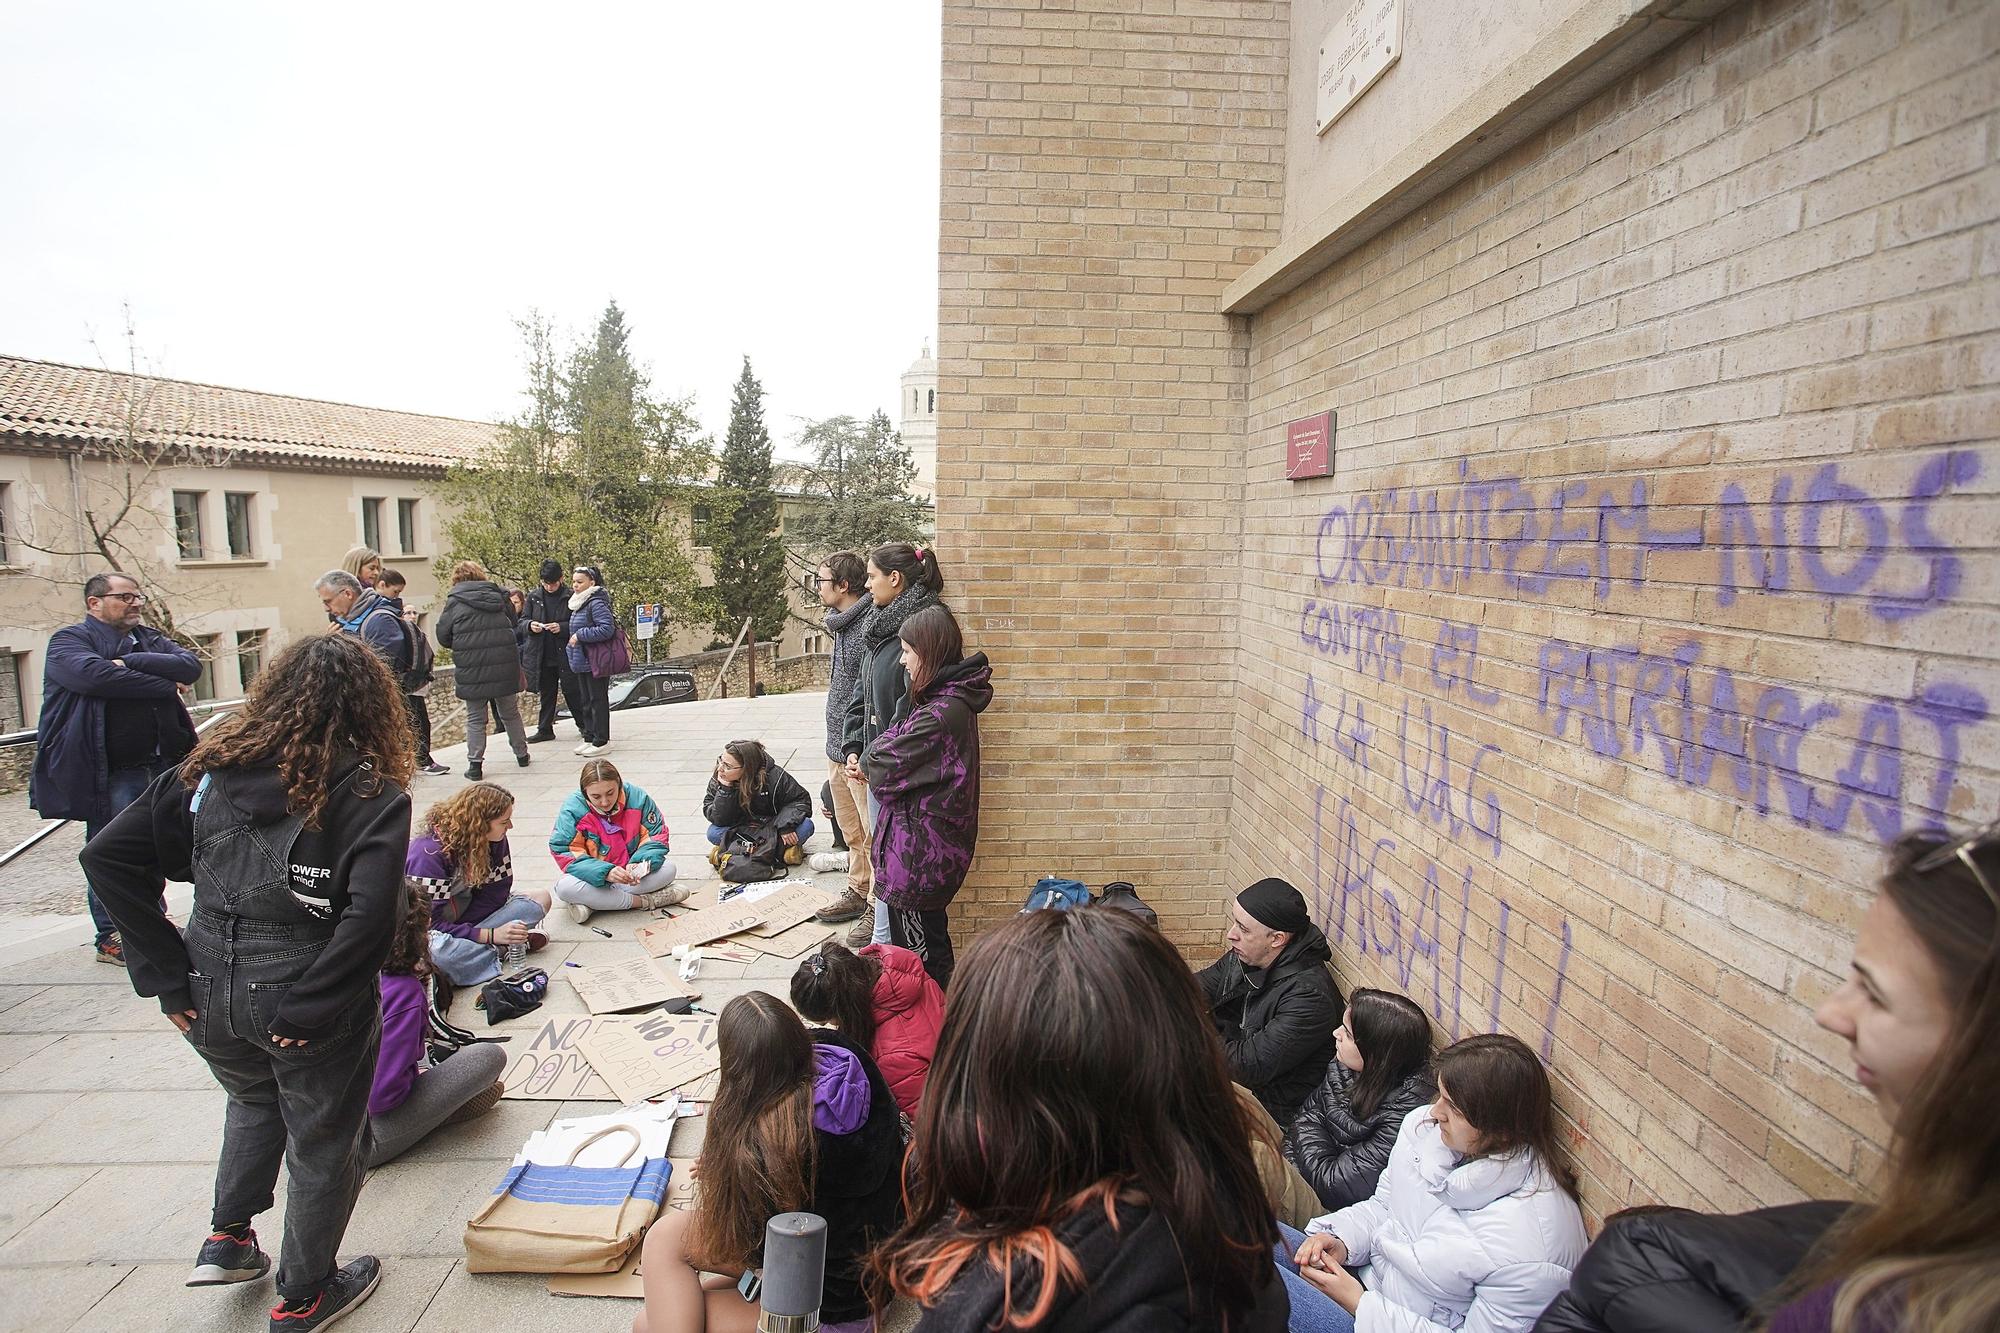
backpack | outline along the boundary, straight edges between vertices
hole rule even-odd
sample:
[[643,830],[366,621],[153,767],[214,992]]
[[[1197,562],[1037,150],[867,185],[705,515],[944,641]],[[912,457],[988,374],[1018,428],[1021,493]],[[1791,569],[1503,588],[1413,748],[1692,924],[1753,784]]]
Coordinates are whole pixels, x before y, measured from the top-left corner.
[[743,824],[733,829],[724,842],[719,862],[720,879],[733,883],[753,883],[785,878],[788,873],[784,860],[783,844],[775,827],[761,824]]
[[1157,912],[1142,900],[1131,883],[1122,880],[1106,884],[1100,894],[1095,900],[1095,905],[1132,912],[1148,925],[1157,928],[1159,923]]
[[403,624],[411,665],[402,673],[401,682],[406,693],[413,693],[434,679],[435,651],[427,634],[416,624],[404,620]]
[[548,984],[547,972],[539,967],[496,978],[484,985],[478,1005],[486,1011],[488,1026],[531,1012],[540,1007],[546,995]]
[[1020,912],[1025,913],[1044,909],[1067,910],[1090,905],[1091,899],[1087,886],[1080,881],[1052,876],[1046,876],[1037,882]]

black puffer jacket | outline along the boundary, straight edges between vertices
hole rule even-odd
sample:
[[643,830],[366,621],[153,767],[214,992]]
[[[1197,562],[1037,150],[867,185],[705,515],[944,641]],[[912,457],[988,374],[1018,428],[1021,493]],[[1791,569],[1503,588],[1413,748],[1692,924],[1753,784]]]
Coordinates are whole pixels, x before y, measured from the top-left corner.
[[1289,1130],[1300,1106],[1324,1078],[1335,1054],[1334,1030],[1346,1005],[1328,964],[1332,955],[1324,934],[1314,925],[1294,937],[1269,968],[1247,968],[1232,950],[1197,974],[1224,1042],[1233,1079],[1251,1090],[1283,1129]]
[[785,769],[774,762],[768,763],[746,810],[737,787],[711,776],[704,799],[703,812],[710,824],[730,829],[747,822],[769,823],[781,833],[794,832],[812,812],[811,794]]
[[[1176,1238],[1158,1212],[1121,1200],[1116,1206],[1118,1225],[1114,1230],[1100,1205],[1087,1206],[1057,1229],[1082,1269],[1083,1287],[1062,1289],[1045,1318],[1029,1327],[1035,1333],[1210,1333],[1223,1327],[1221,1312],[1191,1287]],[[1006,1280],[980,1255],[967,1261],[934,1306],[924,1311],[915,1325],[916,1333],[965,1333],[996,1328],[1007,1292]],[[1287,1327],[1290,1300],[1273,1264],[1254,1310],[1233,1312],[1228,1324],[1233,1333],[1281,1333]],[[1011,1276],[1014,1310],[1033,1307],[1042,1271],[1024,1260],[1015,1263]]]
[[1284,1140],[1283,1151],[1311,1187],[1327,1211],[1335,1211],[1371,1197],[1389,1158],[1404,1119],[1417,1107],[1435,1099],[1437,1088],[1426,1068],[1411,1075],[1389,1093],[1368,1119],[1357,1119],[1350,1110],[1356,1075],[1335,1059],[1323,1081],[1305,1101]]
[[900,661],[900,628],[914,613],[941,602],[928,586],[918,584],[908,588],[886,606],[876,606],[868,612],[863,637],[863,652],[855,687],[847,708],[842,742],[844,755],[859,757],[880,734],[902,719],[909,709],[909,678]]
[[521,692],[522,672],[515,632],[515,621],[509,600],[496,584],[486,580],[471,580],[452,585],[436,626],[437,643],[453,652],[455,671],[454,694],[462,700],[487,700]]
[[1613,1216],[1574,1270],[1569,1289],[1555,1299],[1534,1326],[1534,1333],[1685,1333],[1690,1330],[1719,1333],[1740,1328],[1760,1300],[1790,1276],[1816,1243],[1852,1204],[1818,1200],[1732,1215],[1710,1215],[1677,1208],[1638,1210]]

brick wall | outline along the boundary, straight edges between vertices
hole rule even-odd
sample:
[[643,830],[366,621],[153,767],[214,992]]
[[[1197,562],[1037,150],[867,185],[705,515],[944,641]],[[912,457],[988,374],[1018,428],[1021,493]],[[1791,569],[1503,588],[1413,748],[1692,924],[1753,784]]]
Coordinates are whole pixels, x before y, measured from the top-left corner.
[[1221,883],[1232,721],[1229,699],[1239,562],[1243,341],[1214,310],[1225,283],[1275,239],[1280,203],[1286,36],[1285,7],[1248,0],[1177,0],[1143,5],[946,2],[944,9],[938,548],[969,646],[994,656],[996,701],[985,717],[980,855],[953,914],[970,925],[1015,908],[1036,876],[1052,871],[1136,881],[1175,931],[1207,934]]
[[[1450,1035],[1501,1026],[1550,1056],[1597,1211],[1652,1198],[1723,1208],[1848,1191],[1878,1160],[1883,1128],[1838,1042],[1815,1028],[1810,1010],[1846,970],[1851,933],[1888,837],[1931,821],[1984,822],[2000,800],[2000,500],[2000,225],[2000,7],[1911,0],[1788,0],[1744,5],[1267,309],[1252,321],[1231,850],[1243,872],[1283,869],[1316,900],[1346,981],[1408,990]],[[1283,423],[1330,407],[1339,410],[1336,476],[1306,484],[1283,480]]]

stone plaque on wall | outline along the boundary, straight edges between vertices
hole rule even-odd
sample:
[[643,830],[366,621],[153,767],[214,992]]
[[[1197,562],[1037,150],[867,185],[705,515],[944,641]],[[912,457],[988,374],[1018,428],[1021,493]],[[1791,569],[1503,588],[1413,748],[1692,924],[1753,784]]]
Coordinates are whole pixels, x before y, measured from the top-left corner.
[[1320,48],[1317,95],[1316,132],[1322,134],[1400,58],[1404,0],[1354,0],[1330,28]]

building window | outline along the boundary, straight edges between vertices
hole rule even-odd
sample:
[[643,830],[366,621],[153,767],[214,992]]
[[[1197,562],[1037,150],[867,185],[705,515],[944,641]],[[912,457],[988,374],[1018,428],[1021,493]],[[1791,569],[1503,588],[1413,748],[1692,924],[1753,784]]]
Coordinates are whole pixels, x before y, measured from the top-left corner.
[[237,631],[236,638],[236,647],[239,681],[242,688],[246,693],[252,680],[262,667],[266,634],[264,630]]
[[936,390],[929,390],[926,414],[934,414],[935,410],[935,402]]
[[0,671],[0,731],[8,732],[25,730],[27,726],[25,707],[27,672],[27,653],[12,653],[7,655],[4,671]]
[[415,554],[417,549],[417,500],[405,498],[397,500],[397,513],[400,550],[402,554]]
[[248,493],[225,493],[225,522],[229,553],[232,558],[249,558],[253,554],[251,529],[252,495]]
[[201,509],[204,492],[174,491],[172,498],[176,538],[180,558],[195,560],[203,558],[204,550]]
[[221,637],[217,635],[201,636],[196,641],[196,650],[201,662],[201,674],[193,686],[194,699],[198,702],[213,701],[216,697],[216,683],[215,660],[221,649]]
[[11,510],[11,484],[0,481],[0,565],[9,564],[11,536],[9,521]]
[[361,500],[362,524],[362,544],[378,552],[382,549],[381,534],[384,499],[379,497],[368,497]]
[[706,547],[710,545],[710,529],[712,521],[712,509],[706,505],[694,505],[692,511],[692,532],[694,545],[698,547]]

